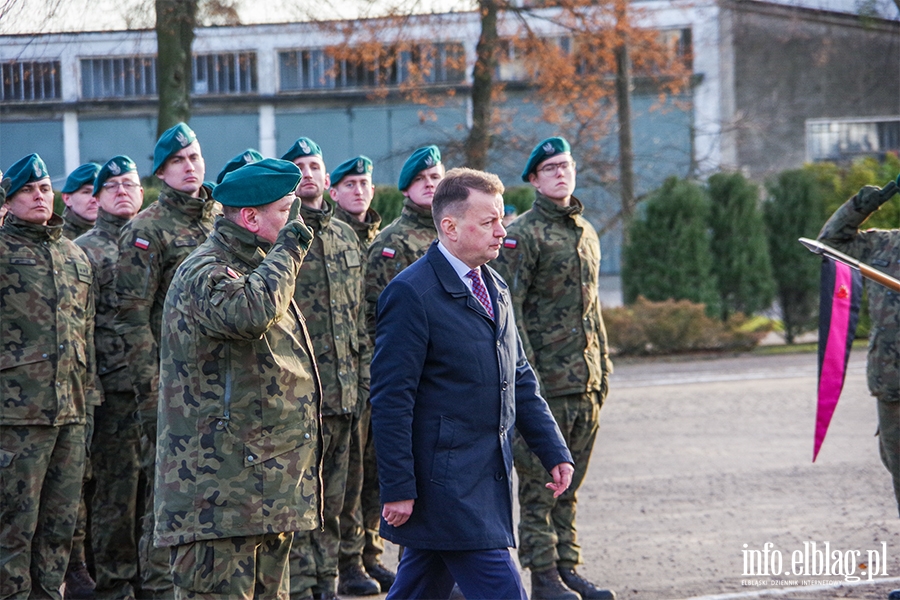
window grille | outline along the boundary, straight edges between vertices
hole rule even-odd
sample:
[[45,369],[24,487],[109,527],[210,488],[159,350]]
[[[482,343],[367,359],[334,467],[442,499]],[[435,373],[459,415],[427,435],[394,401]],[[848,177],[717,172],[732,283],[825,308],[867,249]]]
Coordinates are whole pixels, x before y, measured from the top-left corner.
[[249,94],[258,92],[257,57],[256,52],[234,52],[232,53],[205,54],[195,55],[193,59],[193,92],[198,95]]
[[0,77],[2,81],[0,88],[0,102],[13,102],[59,100],[62,95],[61,90],[60,61],[16,61],[14,62],[0,63]]
[[82,98],[89,99],[122,98],[151,97],[157,95],[156,58],[151,56],[136,57],[102,58],[81,59],[81,68]]

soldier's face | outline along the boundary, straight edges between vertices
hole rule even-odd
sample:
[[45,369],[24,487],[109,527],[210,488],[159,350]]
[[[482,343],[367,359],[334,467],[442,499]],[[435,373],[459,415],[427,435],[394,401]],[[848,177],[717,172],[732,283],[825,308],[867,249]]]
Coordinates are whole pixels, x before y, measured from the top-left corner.
[[529,181],[536,190],[551,200],[560,201],[567,201],[574,191],[576,182],[576,168],[575,163],[570,154],[566,153],[548,158],[537,165],[535,172],[529,175]]
[[192,196],[197,197],[203,182],[205,174],[205,163],[201,153],[200,144],[195,141],[169,157],[157,173],[157,177],[174,189],[183,192]]
[[444,178],[444,167],[442,163],[419,172],[413,179],[409,187],[402,193],[415,204],[422,207],[431,208],[433,197],[436,186]]
[[322,197],[330,184],[330,179],[320,156],[303,156],[293,160],[294,164],[300,168],[302,175],[301,180],[297,187],[296,194],[302,201],[311,201]]
[[256,217],[258,229],[255,232],[258,236],[270,242],[274,243],[280,230],[284,227],[288,220],[291,207],[296,197],[293,192],[281,199],[258,208]]
[[106,212],[117,217],[129,219],[133,218],[141,208],[143,201],[143,191],[137,173],[131,172],[125,174],[108,178],[98,194],[99,206]]
[[370,175],[347,175],[335,186],[331,188],[330,193],[333,200],[346,212],[357,217],[364,217],[369,208],[374,197],[374,185]]
[[62,194],[63,203],[78,216],[88,221],[92,221],[96,220],[98,209],[98,201],[93,195],[93,184],[85,184],[76,191],[70,194]]
[[506,231],[502,224],[503,212],[503,200],[501,194],[490,194],[476,190],[470,190],[465,211],[460,217],[448,214],[442,218],[441,224],[443,235],[442,242],[446,240],[453,254],[471,268],[478,267],[497,257]]
[[6,201],[8,212],[27,222],[43,225],[47,223],[53,214],[53,194],[52,187],[49,177],[36,181],[27,183]]

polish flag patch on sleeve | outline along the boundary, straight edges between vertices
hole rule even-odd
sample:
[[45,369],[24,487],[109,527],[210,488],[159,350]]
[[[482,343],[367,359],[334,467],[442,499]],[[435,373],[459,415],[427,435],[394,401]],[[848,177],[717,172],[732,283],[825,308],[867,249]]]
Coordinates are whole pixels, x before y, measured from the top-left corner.
[[517,247],[517,240],[512,238],[506,238],[505,240],[504,238],[503,246],[506,248],[513,249]]
[[390,258],[394,258],[396,254],[396,250],[390,248],[384,247],[381,253],[382,257]]
[[139,237],[135,239],[134,246],[142,250],[146,250],[149,248],[150,242],[147,240]]

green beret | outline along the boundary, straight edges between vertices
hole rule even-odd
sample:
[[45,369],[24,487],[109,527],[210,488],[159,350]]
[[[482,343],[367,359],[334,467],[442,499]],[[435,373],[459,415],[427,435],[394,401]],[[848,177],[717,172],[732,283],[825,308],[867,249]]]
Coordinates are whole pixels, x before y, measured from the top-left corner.
[[373,163],[368,157],[361,155],[360,156],[347,160],[336,167],[331,173],[331,186],[334,187],[346,176],[360,175],[371,175],[373,171]]
[[295,190],[302,177],[299,167],[288,161],[271,158],[248,164],[225,175],[221,183],[216,186],[212,196],[224,206],[239,207],[249,207],[265,205],[277,201]]
[[99,171],[94,182],[93,195],[97,196],[103,185],[109,178],[121,175],[130,172],[137,172],[137,167],[133,160],[124,155],[118,155],[107,161]]
[[94,162],[90,162],[80,166],[70,173],[61,192],[67,194],[76,193],[84,184],[93,184],[97,174],[100,170],[100,165]]
[[153,173],[156,173],[164,164],[167,159],[177,152],[193,143],[197,139],[196,135],[185,123],[181,122],[167,130],[161,135],[154,149],[154,158]]
[[227,163],[219,173],[216,179],[216,184],[221,183],[225,175],[247,164],[258,162],[264,158],[259,152],[251,148],[249,148],[244,151],[233,158]]
[[283,160],[292,161],[299,157],[310,156],[323,156],[320,146],[315,142],[309,138],[305,137],[299,137],[286,153],[280,158]]
[[534,148],[522,173],[522,179],[527,182],[530,174],[534,172],[536,168],[540,163],[549,158],[558,154],[567,153],[571,153],[571,148],[568,142],[562,137],[551,137],[541,142]]
[[411,184],[416,175],[422,171],[441,164],[441,153],[437,146],[431,145],[416,149],[409,157],[404,164],[401,170],[398,183],[398,190],[405,191]]
[[6,189],[3,183],[3,173],[0,169],[0,208],[5,203],[6,195]]
[[31,182],[38,181],[49,177],[46,165],[38,154],[31,154],[24,157],[8,168],[3,179],[3,186],[7,192],[7,197],[11,197],[25,185]]

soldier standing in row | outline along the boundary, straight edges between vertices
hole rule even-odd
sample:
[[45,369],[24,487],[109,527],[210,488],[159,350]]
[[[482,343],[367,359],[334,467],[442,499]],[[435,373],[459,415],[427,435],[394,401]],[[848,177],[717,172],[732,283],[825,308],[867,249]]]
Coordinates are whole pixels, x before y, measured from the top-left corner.
[[80,166],[70,173],[61,192],[62,200],[66,207],[62,214],[63,222],[63,235],[69,239],[73,240],[86,232],[94,225],[98,211],[98,201],[94,194],[94,180],[101,166],[93,161]]
[[557,498],[544,486],[546,473],[536,455],[530,451],[520,435],[514,438],[515,465],[519,479],[520,522],[519,527],[519,559],[522,566],[532,570],[532,598],[568,600],[616,598],[612,591],[601,589],[579,575],[574,568],[583,562],[575,527],[576,493],[585,477],[599,425],[599,412],[608,391],[609,376],[612,368],[598,294],[600,251],[598,234],[582,214],[584,205],[572,195],[576,185],[576,167],[568,142],[555,136],[539,143],[532,152],[521,177],[537,190],[533,207],[511,223],[498,259],[492,263],[510,286],[517,324],[527,358],[538,375],[541,389],[574,458],[575,469],[570,488]]
[[0,399],[0,555],[0,597],[41,597],[59,599],[72,542],[80,496],[85,455],[85,406],[95,398],[93,273],[85,253],[62,235],[63,220],[53,213],[53,191],[45,163],[36,153],[17,161],[7,171],[1,185],[8,194],[8,213],[0,231]]
[[[365,333],[362,297],[363,272],[362,251],[355,233],[348,225],[333,218],[335,208],[323,198],[330,182],[320,147],[312,140],[300,137],[286,154],[303,172],[296,192],[301,202],[299,213],[315,235],[299,274],[294,298],[307,323],[315,352],[322,384],[323,494],[323,529],[295,536],[292,591],[294,597],[335,598],[341,537],[339,518],[344,501],[352,426],[357,421],[360,409],[359,389],[368,390],[370,352]],[[364,577],[350,592],[379,593],[378,582]],[[336,185],[361,163],[355,159],[334,169]],[[371,173],[371,162],[362,161],[362,171]],[[342,575],[341,586],[346,584]]]
[[116,328],[124,342],[129,375],[137,397],[137,406],[142,435],[142,462],[148,482],[141,540],[139,545],[142,593],[150,597],[169,598],[173,591],[167,550],[154,548],[152,542],[153,521],[153,462],[155,454],[159,365],[159,337],[165,296],[178,264],[210,236],[219,207],[211,196],[211,190],[203,185],[205,166],[197,136],[186,124],[180,123],[162,133],[154,149],[154,172],[163,184],[158,200],[123,227],[120,235],[116,287],[119,309],[116,318]]
[[301,171],[287,161],[268,159],[244,166],[225,176],[214,195],[226,207],[210,238],[180,264],[167,294],[160,338],[160,395],[155,510],[158,515],[154,542],[170,553],[175,598],[288,598],[290,582],[289,557],[292,533],[318,528],[321,492],[320,389],[310,339],[294,299],[295,285],[313,234],[300,220],[288,221]]
[[[370,578],[378,582],[381,592],[388,592],[396,575],[381,563],[380,556],[383,551],[383,543],[367,534],[371,527],[377,527],[380,516],[381,506],[378,496],[377,473],[373,446],[369,435],[371,410],[368,398],[368,389],[360,388],[360,414],[351,427],[351,443],[344,503],[340,518],[341,530],[341,544],[339,566],[341,586],[339,592],[353,595],[374,593]],[[330,197],[336,202],[335,217],[349,224],[357,234],[364,253],[377,234],[382,219],[371,206],[375,191],[371,173],[351,171],[330,188]],[[371,164],[368,158],[361,156],[344,164],[351,165],[353,160]],[[364,487],[368,476],[371,485]]]
[[[96,577],[96,594],[101,597],[135,598],[138,575],[138,491],[141,477],[140,458],[140,429],[134,417],[135,394],[127,371],[123,340],[114,327],[118,305],[115,288],[115,281],[119,252],[118,241],[121,229],[141,210],[144,195],[135,163],[128,156],[116,156],[105,163],[96,177],[92,192],[98,200],[99,210],[94,227],[75,241],[88,256],[94,270],[96,296],[95,343],[98,379],[103,393],[103,403],[95,409],[94,434],[90,442],[90,453],[94,487],[90,504],[91,524],[91,539]],[[70,593],[68,580],[66,594]]]

